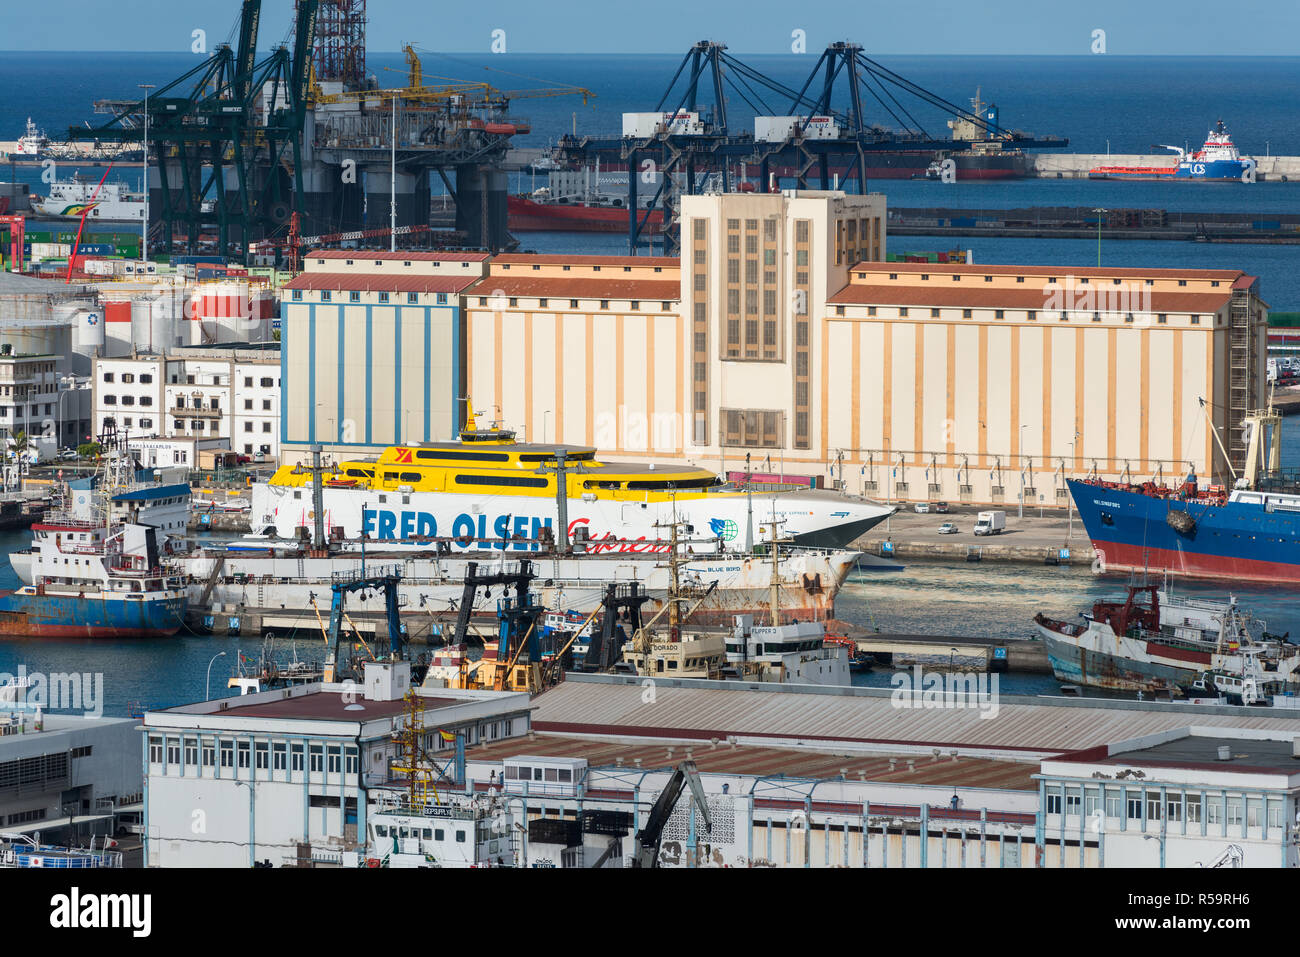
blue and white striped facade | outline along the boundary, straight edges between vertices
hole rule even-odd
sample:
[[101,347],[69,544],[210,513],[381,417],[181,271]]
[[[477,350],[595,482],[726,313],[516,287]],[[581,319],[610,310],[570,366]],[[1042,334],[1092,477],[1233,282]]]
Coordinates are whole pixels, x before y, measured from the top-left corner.
[[313,442],[350,454],[362,454],[398,444],[449,440],[457,432],[458,396],[464,396],[465,343],[461,291],[480,279],[485,260],[462,254],[450,260],[434,260],[420,254],[355,251],[352,259],[339,259],[335,253],[309,255],[303,274],[282,289],[281,376],[283,411],[281,419],[283,462],[302,460]]

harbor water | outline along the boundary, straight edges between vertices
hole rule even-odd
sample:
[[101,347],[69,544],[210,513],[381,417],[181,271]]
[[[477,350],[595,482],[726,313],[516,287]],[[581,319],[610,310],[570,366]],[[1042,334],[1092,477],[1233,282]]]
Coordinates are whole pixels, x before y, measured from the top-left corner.
[[[1096,575],[1088,567],[917,561],[898,571],[856,571],[849,577],[837,601],[837,618],[883,633],[1014,639],[1033,638],[1032,619],[1038,611],[1070,621],[1100,597],[1122,593],[1130,577],[1122,574]],[[103,674],[103,713],[124,716],[132,705],[155,707],[204,699],[208,666],[211,661],[211,696],[227,696],[226,683],[236,668],[240,653],[255,659],[263,650],[260,641],[247,637],[181,635],[172,638],[115,642],[98,640],[40,639],[0,636],[0,674],[15,675],[21,665],[29,672]],[[1266,622],[1270,632],[1300,637],[1300,605],[1292,588],[1199,581],[1177,581],[1174,586],[1177,594],[1223,600],[1231,588],[1243,608]],[[321,661],[326,645],[315,627],[279,637],[273,644],[273,656],[282,663],[291,659]],[[1009,674],[1000,677],[1000,692],[1008,694],[1055,694],[1060,686],[1050,675]],[[6,556],[0,564],[0,588],[16,588],[20,583],[8,562],[7,553],[30,545],[28,531],[0,532],[0,545]],[[1300,468],[1300,417],[1284,420],[1283,468]],[[886,667],[853,677],[856,684],[887,686],[892,670]]]

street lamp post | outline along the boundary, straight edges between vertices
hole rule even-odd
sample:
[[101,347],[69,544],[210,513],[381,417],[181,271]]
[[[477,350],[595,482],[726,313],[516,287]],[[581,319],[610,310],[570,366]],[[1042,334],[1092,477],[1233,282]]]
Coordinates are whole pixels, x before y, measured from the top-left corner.
[[1022,459],[1020,474],[1020,485],[1019,506],[1018,517],[1022,520],[1024,514],[1025,482],[1025,469],[1024,465],[1023,440],[1024,431],[1027,425],[1021,425],[1019,431],[1019,452]]
[[236,779],[235,785],[248,788],[249,794],[249,837],[248,841],[249,853],[249,867],[254,868],[256,861],[255,822],[255,791],[253,783]]
[[1094,208],[1093,212],[1097,214],[1097,267],[1101,268],[1101,254],[1102,214],[1109,212],[1107,208]]
[[210,674],[212,665],[217,658],[225,656],[226,652],[222,651],[212,657],[207,668],[207,675],[205,679],[205,700],[210,700]]
[[155,84],[138,84],[139,88],[145,90],[144,105],[143,162],[144,220],[142,227],[142,261],[148,262],[149,203],[149,91],[154,88]]
[[[1067,508],[1069,523],[1068,537],[1072,539],[1073,535],[1073,506],[1072,495],[1067,494]],[[1071,454],[1069,473],[1073,472],[1075,460],[1075,446],[1080,433],[1076,432],[1070,442]]]

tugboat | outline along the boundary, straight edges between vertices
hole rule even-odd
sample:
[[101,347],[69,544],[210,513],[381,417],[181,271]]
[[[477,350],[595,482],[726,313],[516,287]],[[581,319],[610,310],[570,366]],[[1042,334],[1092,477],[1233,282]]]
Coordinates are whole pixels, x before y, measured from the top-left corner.
[[1242,158],[1220,118],[1208,135],[1201,149],[1189,153],[1181,147],[1162,145],[1157,148],[1173,151],[1177,157],[1176,165],[1167,167],[1147,167],[1101,166],[1090,169],[1089,179],[1147,180],[1170,180],[1255,183],[1255,160],[1248,158]]

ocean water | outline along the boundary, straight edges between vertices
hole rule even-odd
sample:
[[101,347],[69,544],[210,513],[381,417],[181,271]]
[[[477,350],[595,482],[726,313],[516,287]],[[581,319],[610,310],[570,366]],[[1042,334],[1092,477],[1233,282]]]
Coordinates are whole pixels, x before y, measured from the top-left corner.
[[[999,105],[1003,126],[1070,138],[1069,150],[1084,152],[1148,152],[1155,143],[1198,146],[1214,121],[1222,117],[1244,153],[1300,155],[1300,57],[1104,57],[881,56],[880,64],[964,107],[978,86],[985,100]],[[682,102],[683,84],[667,89],[689,42],[680,53],[629,55],[505,54],[422,54],[425,73],[441,82],[477,81],[510,91],[581,85],[596,94],[585,103],[579,96],[519,97],[513,112],[531,122],[532,133],[515,139],[520,146],[544,146],[574,129],[581,135],[619,135],[622,112],[677,108]],[[1100,205],[1109,208],[1164,208],[1172,215],[1243,209],[1261,215],[1300,212],[1300,183],[1223,184],[1094,182],[1084,180],[942,183],[883,180],[867,184],[898,207],[1008,208],[1041,205]],[[18,138],[29,116],[58,140],[70,126],[96,125],[109,117],[94,112],[94,100],[140,97],[139,82],[163,86],[199,63],[192,53],[36,53],[0,51],[0,140]],[[1102,262],[1168,267],[1242,268],[1261,277],[1263,298],[1276,310],[1300,309],[1300,246],[1103,241]],[[1096,241],[897,237],[889,244],[894,251],[970,248],[979,263],[1096,264]],[[526,233],[522,248],[544,252],[627,252],[626,236],[619,234]],[[728,84],[728,123],[735,130],[751,129],[754,112],[787,113],[790,103],[755,86],[756,93]],[[787,87],[801,88],[818,54],[747,56],[743,50],[728,52]],[[369,53],[368,68],[385,87],[400,83],[405,66],[401,53]],[[935,136],[946,132],[945,117],[926,105],[904,101],[920,127]],[[0,178],[27,182],[42,193],[41,170],[0,166]],[[869,121],[897,125],[869,96],[865,107]],[[139,170],[112,170],[110,177],[138,187]],[[511,189],[524,192],[542,181],[516,174]],[[712,103],[712,89],[701,88],[702,106]]]

